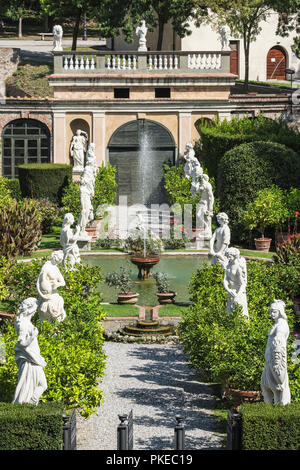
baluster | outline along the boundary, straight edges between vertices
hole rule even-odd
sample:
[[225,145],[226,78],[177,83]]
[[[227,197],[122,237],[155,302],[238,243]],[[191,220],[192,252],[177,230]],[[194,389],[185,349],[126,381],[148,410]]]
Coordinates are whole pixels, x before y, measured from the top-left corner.
[[137,66],[137,59],[136,55],[133,55],[133,70],[136,70]]
[[206,61],[206,68],[209,69],[211,68],[211,55],[209,54],[207,54]]
[[63,57],[64,69],[67,70],[68,70],[69,66],[68,65],[68,59],[65,55],[65,57]]
[[95,69],[95,61],[93,56],[92,55],[91,62],[91,67],[89,68],[94,69]]
[[132,56],[130,55],[128,55],[127,60],[128,62],[127,67],[130,71],[132,68]]
[[78,57],[76,54],[75,61],[75,70],[78,70],[79,68],[79,62]]
[[70,63],[69,67],[71,70],[74,69],[73,61],[73,57],[72,55],[70,59]]
[[174,58],[174,69],[178,69],[178,55],[175,55]]
[[205,56],[205,54],[203,54],[201,55],[200,64],[200,69],[204,69],[205,67],[205,59],[206,61]]
[[216,68],[219,69],[221,68],[221,54],[217,54],[217,61]]
[[88,70],[90,68],[89,63],[89,59],[87,56],[86,60],[85,69]]
[[169,67],[172,71],[173,67],[173,57],[171,54],[169,57]]
[[111,55],[107,56],[107,69],[110,69],[111,67],[111,56],[109,56]]
[[164,56],[164,69],[167,70],[168,68],[168,57],[166,56]]
[[154,69],[157,70],[157,55],[154,55]]
[[216,69],[216,54],[213,54],[211,58],[211,69]]
[[195,63],[195,67],[197,70],[200,69],[201,59],[201,55],[199,54],[197,54]]
[[114,54],[112,57],[112,69],[115,70],[116,66],[116,57]]
[[80,58],[80,69],[83,70],[84,70],[85,66],[84,68],[84,59],[82,55]]
[[159,55],[159,70],[162,70],[163,68],[163,60],[162,55]]
[[122,69],[126,69],[126,58],[124,54],[122,57]]
[[121,60],[120,55],[117,55],[117,69],[120,70],[121,68]]
[[149,55],[149,70],[152,70],[153,68],[153,66],[152,55]]

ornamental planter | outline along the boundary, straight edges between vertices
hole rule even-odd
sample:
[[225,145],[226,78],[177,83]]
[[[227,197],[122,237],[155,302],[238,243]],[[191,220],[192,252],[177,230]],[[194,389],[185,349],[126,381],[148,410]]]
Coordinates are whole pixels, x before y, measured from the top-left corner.
[[270,238],[255,238],[254,240],[255,242],[256,250],[259,251],[265,252],[269,252],[270,247],[272,239]]
[[175,297],[177,294],[176,292],[172,291],[168,292],[165,292],[161,293],[157,292],[156,294],[158,298],[159,303],[162,304],[167,304],[174,303],[175,299]]
[[117,294],[117,299],[119,304],[135,304],[137,303],[139,294],[135,292],[129,292],[127,293],[121,293]]
[[96,242],[97,238],[96,231],[96,227],[92,227],[92,226],[90,227],[86,227],[86,229],[85,229],[88,234],[91,238],[91,242],[93,243]]
[[244,390],[236,389],[228,387],[225,387],[224,394],[224,395],[228,397],[232,397],[234,401],[234,407],[238,407],[241,403],[245,401],[250,402],[259,401],[261,398],[261,392],[259,391],[253,391],[249,390],[245,391]]

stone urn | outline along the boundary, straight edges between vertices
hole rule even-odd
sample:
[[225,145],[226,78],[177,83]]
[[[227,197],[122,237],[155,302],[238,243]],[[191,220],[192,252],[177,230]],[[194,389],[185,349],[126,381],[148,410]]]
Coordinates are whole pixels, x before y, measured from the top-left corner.
[[255,238],[254,240],[256,248],[257,251],[268,252],[269,252],[270,247],[272,239],[270,238]]
[[117,294],[117,298],[118,304],[135,304],[137,303],[139,294],[135,292],[128,292],[126,293],[121,293]]
[[153,256],[146,257],[134,255],[130,257],[131,262],[137,266],[139,270],[138,277],[140,279],[149,279],[151,276],[150,269],[158,263],[160,259],[159,256],[154,254]]
[[164,305],[165,304],[169,304],[174,303],[177,293],[173,291],[169,291],[171,292],[158,292],[156,293],[159,303],[160,304]]

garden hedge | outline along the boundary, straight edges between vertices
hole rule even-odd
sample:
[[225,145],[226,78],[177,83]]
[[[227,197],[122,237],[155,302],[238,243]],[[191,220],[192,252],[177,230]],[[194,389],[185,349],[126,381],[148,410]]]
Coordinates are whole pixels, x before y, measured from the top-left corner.
[[19,178],[22,196],[35,199],[46,198],[53,202],[57,203],[61,205],[62,194],[65,187],[69,185],[72,180],[72,166],[64,164],[45,163],[43,164],[24,164],[19,166]]
[[266,118],[261,115],[254,119],[246,117],[241,119],[234,118],[230,121],[214,121],[214,126],[200,126],[199,129],[201,145],[195,147],[197,156],[207,169],[210,177],[216,177],[219,163],[226,152],[239,145],[256,141],[266,141],[278,143],[285,145],[296,152],[300,154],[300,133],[289,128],[286,123]]
[[300,186],[300,156],[288,147],[277,143],[257,141],[240,145],[225,153],[219,164],[217,183],[217,195],[220,199],[220,209],[229,214],[230,225],[232,232],[232,239],[241,241],[247,238],[243,217],[243,213],[248,203],[253,201],[256,196],[258,191],[266,187],[270,187],[274,184],[284,189],[296,188]]
[[242,403],[240,411],[242,415],[242,450],[300,450],[300,404],[296,403],[284,406],[280,405],[271,405],[264,403]]
[[0,405],[0,450],[62,450],[63,443],[62,420],[62,416],[64,412],[64,408],[61,404],[55,403],[41,403],[38,405],[5,403],[1,402]]

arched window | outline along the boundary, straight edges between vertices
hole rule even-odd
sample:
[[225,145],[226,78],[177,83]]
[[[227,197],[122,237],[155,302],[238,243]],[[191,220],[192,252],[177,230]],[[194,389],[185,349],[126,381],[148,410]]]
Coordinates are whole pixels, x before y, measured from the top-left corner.
[[18,165],[25,163],[45,163],[50,161],[50,132],[46,125],[39,121],[31,119],[19,119],[12,121],[5,126],[2,133],[2,175],[9,178],[14,178],[18,176]]

